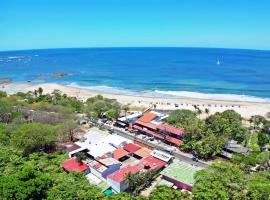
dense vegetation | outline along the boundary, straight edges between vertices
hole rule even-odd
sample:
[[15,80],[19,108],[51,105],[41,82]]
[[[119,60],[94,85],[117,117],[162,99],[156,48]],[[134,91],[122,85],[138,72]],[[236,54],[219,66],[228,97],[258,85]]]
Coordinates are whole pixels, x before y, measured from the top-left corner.
[[200,119],[197,113],[187,110],[178,110],[171,113],[167,119],[167,122],[175,126],[185,128],[185,134],[180,148],[193,153],[201,158],[209,159],[221,152],[228,140],[232,139],[237,141],[241,144],[250,148],[251,152],[247,155],[241,154],[235,154],[231,162],[216,162],[204,170],[200,171],[196,174],[196,182],[192,191],[194,199],[202,200],[203,199],[255,199],[262,200],[270,199],[270,152],[261,152],[263,148],[269,146],[270,130],[270,122],[261,116],[252,116],[249,120],[250,126],[244,126],[242,116],[232,110],[227,110],[223,112],[208,116],[205,120]]
[[241,143],[245,140],[247,133],[247,129],[242,123],[242,119],[239,114],[232,110],[227,110],[221,113],[216,113],[213,115],[208,116],[205,120],[200,119],[195,112],[188,110],[176,110],[171,113],[167,119],[167,122],[177,127],[185,128],[185,133],[183,138],[183,142],[180,147],[185,151],[191,152],[201,158],[207,159],[211,158],[221,152],[228,140],[232,139],[237,141]]
[[[270,199],[270,189],[269,191],[270,183],[270,168],[264,168],[264,163],[269,162],[270,156],[270,152],[265,152],[261,153],[252,153],[248,155],[239,155],[234,158],[233,163],[223,162],[219,162],[215,163],[206,169],[198,172],[196,176],[196,183],[193,190],[194,199],[202,200],[203,199],[229,199],[233,200],[238,199],[252,199],[265,200]],[[251,167],[257,166],[256,171]]]
[[83,175],[76,173],[67,173],[62,170],[60,163],[67,159],[66,154],[61,151],[61,143],[70,140],[70,131],[77,126],[74,120],[75,113],[83,110],[83,103],[75,99],[66,96],[57,91],[50,95],[42,95],[42,88],[32,93],[21,93],[14,95],[8,96],[3,92],[0,93],[0,185],[0,193],[1,199],[99,199],[104,197],[100,190],[89,183]]
[[113,99],[104,98],[103,96],[99,95],[95,96],[97,97],[89,98],[86,102],[86,113],[90,116],[94,118],[101,117],[105,117],[109,119],[115,119],[119,116],[121,108],[120,104],[115,100]]
[[[67,173],[60,167],[60,163],[67,159],[66,153],[62,151],[62,143],[73,139],[73,131],[77,126],[75,119],[76,113],[85,112],[91,117],[105,117],[110,119],[114,119],[119,115],[121,107],[117,101],[104,98],[100,96],[89,98],[85,104],[74,98],[69,97],[57,90],[50,94],[43,94],[43,90],[40,88],[34,92],[24,93],[19,93],[9,96],[4,92],[0,92],[0,193],[1,199],[80,199],[121,199],[126,200],[153,199],[167,199],[168,195],[163,191],[171,193],[171,197],[179,197],[182,195],[180,191],[164,187],[154,190],[153,194],[148,198],[133,194],[127,193],[121,193],[106,198],[103,193],[95,186],[90,184],[82,174],[74,173]],[[149,185],[154,173],[150,173],[136,177],[136,185],[138,180]],[[79,160],[84,159],[82,154],[77,155]],[[149,177],[145,183],[144,182],[144,176]],[[127,105],[122,110],[127,111]]]
[[[107,197],[95,186],[90,184],[82,174],[65,172],[60,168],[60,163],[68,158],[62,150],[62,144],[73,139],[74,130],[78,126],[75,117],[77,113],[86,113],[89,117],[114,119],[118,117],[121,110],[128,111],[128,106],[121,107],[117,101],[108,99],[98,96],[88,99],[85,104],[75,98],[69,97],[57,90],[50,94],[44,94],[41,88],[33,92],[16,94],[8,96],[5,92],[0,92],[0,193],[1,199],[102,199],[143,200],[192,199],[189,195],[165,186],[159,186],[147,197],[137,195],[142,188],[137,186],[148,186],[152,180],[154,175],[151,171],[145,174],[129,175],[125,177],[131,186],[129,193],[121,193]],[[270,185],[270,153],[260,151],[269,144],[270,124],[263,116],[253,116],[249,121],[251,127],[245,127],[239,114],[231,110],[208,116],[204,121],[197,116],[202,113],[185,110],[178,110],[171,113],[166,122],[185,129],[186,133],[183,139],[183,144],[179,147],[186,151],[192,152],[202,158],[210,159],[221,151],[228,140],[233,139],[251,148],[252,152],[247,155],[235,155],[231,162],[218,162],[196,174],[196,183],[193,190],[193,199],[270,199],[269,189]],[[84,159],[82,155],[77,155],[79,160]]]

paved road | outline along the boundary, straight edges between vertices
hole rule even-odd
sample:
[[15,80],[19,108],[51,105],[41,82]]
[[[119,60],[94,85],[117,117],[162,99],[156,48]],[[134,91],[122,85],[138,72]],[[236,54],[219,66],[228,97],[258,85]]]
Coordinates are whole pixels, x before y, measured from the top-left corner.
[[[147,141],[141,139],[137,137],[136,136],[124,131],[118,129],[114,127],[107,125],[103,125],[108,129],[112,129],[113,127],[113,133],[117,134],[128,139],[137,141],[145,144],[160,150],[166,151],[167,150],[166,147],[160,145]],[[193,161],[192,158],[185,155],[181,154],[177,152],[172,152],[171,155],[172,155],[176,158],[189,164],[194,165],[199,167],[204,168],[208,166],[207,164],[199,161],[197,162]]]

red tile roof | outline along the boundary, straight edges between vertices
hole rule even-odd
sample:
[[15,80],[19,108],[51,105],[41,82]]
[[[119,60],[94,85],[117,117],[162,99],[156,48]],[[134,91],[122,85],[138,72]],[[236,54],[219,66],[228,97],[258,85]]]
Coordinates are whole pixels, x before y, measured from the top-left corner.
[[113,157],[117,160],[118,160],[123,157],[128,155],[129,153],[123,149],[121,148],[116,149],[113,153]]
[[160,124],[156,127],[159,129],[163,131],[164,131],[175,134],[176,135],[183,135],[184,133],[184,129],[179,129],[174,127],[167,124]]
[[139,164],[138,164],[134,166],[127,166],[107,176],[107,178],[108,178],[120,183],[121,182],[125,180],[125,176],[129,173],[135,174],[142,170],[147,166],[151,169],[153,170],[157,168],[160,168],[166,165],[166,162],[163,161],[156,158],[152,156],[148,156],[148,157],[142,159]]
[[92,166],[96,169],[99,169],[102,165],[103,164],[97,162],[97,163],[93,165],[95,166]]
[[140,156],[142,158],[146,157],[150,155],[151,150],[143,147],[143,148],[140,149],[133,154]]
[[126,144],[124,147],[124,151],[125,150],[129,152],[133,153],[140,149],[141,147],[133,143],[128,143],[130,144]]
[[181,140],[174,138],[170,136],[165,136],[165,140],[172,143],[176,145],[179,145],[183,142]]
[[74,143],[68,143],[64,146],[66,146],[66,150],[67,152],[71,152],[80,148],[82,148],[80,146]]
[[135,166],[126,166],[107,176],[107,178],[111,179],[117,182],[121,182],[125,180],[125,176],[129,173],[135,174],[139,172],[140,170],[137,165]]
[[155,130],[157,129],[156,125],[150,124],[152,123],[147,123],[137,120],[135,123],[144,127],[149,128]]
[[69,171],[81,172],[85,171],[88,167],[87,164],[79,162],[76,158],[77,157],[73,157],[69,159],[70,160],[65,161],[61,164],[61,168],[62,166],[65,170],[71,172]]
[[160,168],[165,166],[166,164],[166,162],[152,156],[149,156],[144,158],[140,161],[139,165],[142,164],[145,166],[146,165],[147,165],[153,170],[157,168]]
[[146,113],[141,117],[138,119],[139,121],[144,122],[146,123],[151,121],[152,120],[157,117],[157,115],[151,112],[148,112]]
[[163,139],[163,136],[150,130],[146,129],[144,129],[136,125],[133,125],[134,128],[141,131],[145,132],[153,136],[158,138]]

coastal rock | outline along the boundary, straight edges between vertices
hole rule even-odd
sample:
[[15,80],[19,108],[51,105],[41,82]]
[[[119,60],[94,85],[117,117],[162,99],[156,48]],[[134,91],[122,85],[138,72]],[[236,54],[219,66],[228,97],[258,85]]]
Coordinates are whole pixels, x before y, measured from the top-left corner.
[[13,81],[9,78],[0,78],[0,84],[8,84],[12,82]]
[[36,76],[39,78],[61,78],[69,76],[69,74],[67,73],[53,73],[49,74],[51,73],[47,73],[45,74],[40,74]]

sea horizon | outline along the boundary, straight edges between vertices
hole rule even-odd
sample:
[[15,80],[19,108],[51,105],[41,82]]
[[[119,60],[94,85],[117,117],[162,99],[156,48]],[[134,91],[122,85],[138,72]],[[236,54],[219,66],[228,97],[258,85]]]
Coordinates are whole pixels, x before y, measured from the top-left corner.
[[126,94],[136,96],[159,97],[182,98],[197,98],[219,100],[263,102],[270,102],[270,80],[267,79],[270,77],[270,50],[234,49],[221,48],[169,47],[113,47],[107,48],[101,47],[99,48],[66,48],[10,51],[0,51],[0,79],[9,79],[13,82],[50,83],[58,83],[66,85],[84,88],[105,93],[122,94]]
[[14,49],[0,50],[0,53],[9,52],[27,51],[44,50],[48,50],[75,49],[122,49],[127,49],[146,48],[150,48],[148,49],[155,48],[171,48],[190,49],[221,49],[227,50],[225,49],[232,50],[247,50],[254,51],[270,51],[270,49],[266,48],[259,49],[261,48],[250,48],[224,47],[214,47],[208,46],[210,47],[204,46],[85,46],[79,47],[81,46],[76,46],[74,47],[57,47],[39,48],[34,48],[18,49]]

